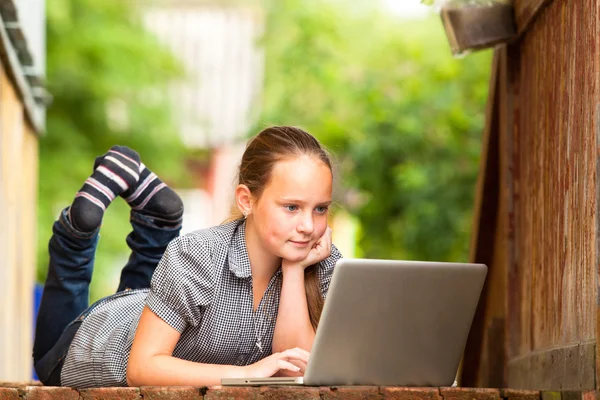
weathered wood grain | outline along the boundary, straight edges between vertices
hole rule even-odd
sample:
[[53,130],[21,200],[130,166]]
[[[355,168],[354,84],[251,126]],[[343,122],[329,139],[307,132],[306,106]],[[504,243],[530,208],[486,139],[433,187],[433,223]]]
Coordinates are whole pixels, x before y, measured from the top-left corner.
[[[600,60],[590,49],[595,49],[597,16],[589,13],[590,0],[573,0],[551,3],[524,37],[520,45],[519,69],[519,106],[515,118],[518,134],[519,180],[517,184],[521,208],[516,224],[520,239],[517,243],[520,267],[531,271],[522,279],[522,310],[531,309],[528,320],[522,319],[520,336],[511,338],[516,341],[517,356],[536,350],[593,339],[596,334],[595,299],[596,292],[595,269],[596,234],[595,229],[596,197],[594,113],[599,94],[598,77],[594,73]],[[526,292],[531,293],[531,302],[527,301]]]
[[524,356],[511,360],[508,364],[508,374],[511,387],[541,390],[582,390],[595,386],[595,340],[590,342],[578,344],[536,352],[532,352]]
[[544,7],[551,3],[552,0],[515,0],[514,4],[515,18],[517,26],[517,30],[520,35],[527,30],[536,18],[542,11]]
[[[596,357],[596,336],[600,329],[600,305],[598,283],[600,279],[600,191],[598,179],[600,175],[600,120],[597,114],[600,98],[600,0],[565,0],[561,1],[516,1],[516,12],[522,23],[529,21],[520,38],[507,47],[506,73],[494,101],[499,103],[499,116],[487,117],[491,132],[498,131],[498,149],[484,148],[489,156],[498,158],[498,189],[490,188],[488,193],[497,193],[497,200],[488,199],[495,208],[491,213],[496,219],[489,225],[478,224],[477,238],[486,238],[493,232],[495,240],[473,241],[472,260],[485,253],[492,260],[488,285],[484,294],[485,310],[478,314],[477,326],[483,326],[480,346],[484,354],[478,359],[477,372],[471,383],[489,382],[493,371],[507,374],[507,386],[534,389],[542,387],[554,390],[569,388],[595,389],[600,376],[600,357]],[[498,366],[504,359],[490,356],[503,351],[491,342],[499,339],[498,326],[504,323],[504,350],[508,364],[504,370]],[[583,353],[574,357],[572,345],[584,343]],[[500,300],[506,300],[503,316]],[[472,367],[465,364],[464,371]]]

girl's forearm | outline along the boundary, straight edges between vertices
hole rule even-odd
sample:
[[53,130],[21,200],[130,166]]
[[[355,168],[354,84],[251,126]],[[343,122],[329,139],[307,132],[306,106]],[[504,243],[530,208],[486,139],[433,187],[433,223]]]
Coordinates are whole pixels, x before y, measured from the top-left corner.
[[235,378],[244,377],[245,369],[242,367],[227,365],[205,364],[189,361],[166,355],[155,355],[146,360],[142,365],[129,365],[127,372],[127,381],[129,386],[212,386],[221,384],[221,378]]
[[279,307],[274,334],[272,350],[275,352],[280,352],[292,348],[299,347],[305,350],[310,351],[315,336],[315,332],[311,324],[309,315],[305,288],[304,285],[304,270],[300,268],[288,268],[283,270],[283,280]]

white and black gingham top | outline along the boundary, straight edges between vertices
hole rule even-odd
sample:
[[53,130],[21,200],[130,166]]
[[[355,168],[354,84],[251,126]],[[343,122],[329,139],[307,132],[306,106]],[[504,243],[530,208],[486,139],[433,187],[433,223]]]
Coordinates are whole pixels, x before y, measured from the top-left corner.
[[[181,236],[169,244],[152,278],[151,288],[121,292],[98,302],[84,319],[71,344],[61,374],[61,385],[79,388],[110,386],[126,386],[126,370],[131,346],[140,315],[145,305],[182,335],[172,354],[176,357],[194,362],[233,365],[248,365],[270,355],[282,284],[281,268],[273,276],[256,311],[253,310],[253,299],[251,269],[245,242],[245,223],[238,221]],[[320,263],[318,273],[322,294],[326,296],[335,264],[341,255],[333,245],[330,257]]]

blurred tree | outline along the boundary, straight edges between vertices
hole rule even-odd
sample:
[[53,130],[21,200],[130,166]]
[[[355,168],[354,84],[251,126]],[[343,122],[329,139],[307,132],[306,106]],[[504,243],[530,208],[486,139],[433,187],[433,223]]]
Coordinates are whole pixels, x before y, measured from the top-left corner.
[[[186,151],[177,134],[166,86],[175,79],[182,78],[183,72],[177,61],[144,27],[141,14],[135,5],[140,3],[118,0],[54,0],[47,3],[47,82],[54,100],[47,113],[47,132],[40,142],[38,279],[44,281],[48,262],[47,243],[51,234],[51,225],[61,209],[70,203],[86,178],[90,175],[95,157],[104,153],[114,144],[127,145],[137,150],[146,164],[168,182],[182,184],[186,176],[181,160]],[[129,208],[123,200],[118,200],[106,211],[92,287],[92,297],[97,298],[115,289],[114,282],[128,255],[125,238],[129,230],[128,219]]]
[[425,19],[407,20],[388,14],[378,4],[340,0],[321,1],[291,0],[273,0],[268,3],[267,24],[263,41],[266,53],[266,84],[261,122],[301,125],[311,131],[336,154],[344,194],[341,201],[358,216],[362,231],[359,243],[362,255],[370,257],[457,261],[467,259],[473,198],[477,173],[488,81],[491,62],[490,52],[479,52],[461,60],[452,58],[439,18],[434,16]]

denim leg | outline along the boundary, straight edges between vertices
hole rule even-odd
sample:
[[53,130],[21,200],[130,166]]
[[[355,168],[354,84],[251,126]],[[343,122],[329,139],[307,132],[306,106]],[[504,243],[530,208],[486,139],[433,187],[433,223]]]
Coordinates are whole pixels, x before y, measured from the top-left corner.
[[51,386],[61,386],[61,374],[63,365],[72,341],[82,323],[82,317],[70,323],[63,332],[55,345],[40,359],[34,363],[34,367],[39,379],[44,385]]
[[88,308],[89,300],[89,287],[92,276],[95,252],[97,246],[99,229],[89,233],[80,232],[74,229],[67,216],[68,208],[65,208],[53,226],[53,234],[49,243],[50,262],[36,323],[36,330],[33,351],[34,361],[38,361],[56,344],[66,327]]
[[133,210],[132,209],[130,221],[133,229],[127,238],[127,243],[131,250],[131,254],[129,258],[128,262],[122,271],[120,281],[117,292],[129,289],[137,289],[150,287],[150,282],[155,269],[163,255],[169,242],[179,236],[181,226],[174,228],[169,228],[157,226],[152,217]]

